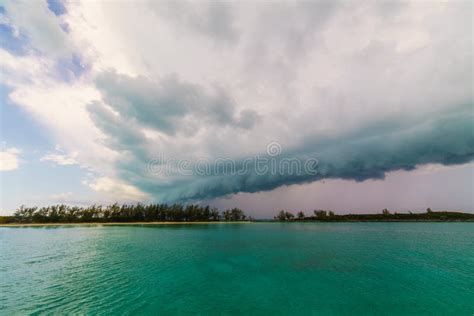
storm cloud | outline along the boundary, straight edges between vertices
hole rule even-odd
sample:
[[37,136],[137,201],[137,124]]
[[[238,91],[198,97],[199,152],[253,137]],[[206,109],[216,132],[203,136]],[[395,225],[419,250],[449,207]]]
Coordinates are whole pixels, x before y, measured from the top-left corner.
[[[69,151],[77,153],[75,159],[93,173],[96,181],[87,181],[92,189],[109,193],[118,188],[116,198],[123,194],[153,201],[202,201],[244,192],[261,192],[292,184],[308,183],[325,179],[343,179],[360,182],[370,179],[383,179],[387,173],[398,170],[411,170],[426,164],[456,165],[474,160],[472,48],[472,2],[339,2],[271,3],[178,2],[100,3],[75,1],[65,3],[60,15],[51,13],[45,4],[34,9],[35,20],[24,20],[20,10],[28,10],[23,3],[8,2],[3,21],[33,48],[19,57],[2,50],[2,68],[9,78],[3,82],[11,89],[10,99],[24,108],[49,128],[56,141]],[[248,159],[256,157],[295,162],[316,161],[315,170],[304,169],[297,172],[256,172],[256,162]],[[194,169],[204,160],[213,173],[183,172],[159,173],[152,169],[183,163]],[[246,166],[245,172],[229,174],[217,163],[230,160],[237,167]],[[268,151],[269,144],[276,144],[282,150],[275,155]]]

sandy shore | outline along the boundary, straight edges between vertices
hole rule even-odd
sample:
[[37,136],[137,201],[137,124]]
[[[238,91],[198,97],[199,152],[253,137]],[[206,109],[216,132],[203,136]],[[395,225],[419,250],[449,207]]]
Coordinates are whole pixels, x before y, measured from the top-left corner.
[[232,224],[253,223],[249,221],[205,221],[203,222],[120,222],[88,223],[31,223],[27,224],[23,223],[1,224],[0,223],[0,227],[30,227],[53,226],[116,226],[139,225],[179,225],[214,224]]

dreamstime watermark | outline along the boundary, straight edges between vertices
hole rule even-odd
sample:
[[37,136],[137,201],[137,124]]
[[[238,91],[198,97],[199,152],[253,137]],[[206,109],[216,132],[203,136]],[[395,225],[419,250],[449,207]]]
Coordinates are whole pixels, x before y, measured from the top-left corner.
[[168,158],[161,154],[155,159],[148,161],[148,171],[152,174],[167,176],[179,175],[183,176],[229,176],[250,175],[261,176],[265,175],[278,176],[292,176],[315,175],[318,173],[317,169],[319,162],[316,158],[290,158],[282,156],[282,146],[277,141],[272,141],[266,145],[266,153],[242,159],[236,159],[225,157],[220,157],[212,159],[207,158],[185,159],[178,159]]

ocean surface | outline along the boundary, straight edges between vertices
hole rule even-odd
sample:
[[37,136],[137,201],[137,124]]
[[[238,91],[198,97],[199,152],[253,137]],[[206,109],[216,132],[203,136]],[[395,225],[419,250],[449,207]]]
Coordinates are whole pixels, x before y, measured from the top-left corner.
[[474,315],[474,223],[251,223],[247,224],[228,224],[45,227],[19,228],[0,228],[0,314],[128,314],[195,314],[354,315]]

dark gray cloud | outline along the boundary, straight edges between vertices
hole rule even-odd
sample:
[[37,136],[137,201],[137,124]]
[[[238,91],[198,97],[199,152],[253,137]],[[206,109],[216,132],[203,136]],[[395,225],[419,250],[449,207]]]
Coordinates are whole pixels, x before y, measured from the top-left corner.
[[[306,183],[323,179],[345,179],[359,181],[370,179],[382,179],[387,172],[398,170],[411,170],[420,165],[431,163],[438,163],[446,165],[461,164],[474,160],[473,104],[452,108],[448,111],[435,111],[422,117],[418,116],[401,120],[381,120],[339,136],[301,139],[298,143],[282,144],[283,152],[275,158],[278,162],[284,159],[295,159],[303,163],[309,158],[318,159],[317,173],[312,172],[274,173],[270,172],[257,174],[255,165],[251,163],[244,174],[229,174],[218,168],[211,167],[214,173],[203,175],[179,175],[164,182],[156,179],[147,167],[147,162],[155,156],[143,146],[145,137],[135,130],[137,125],[129,122],[142,122],[152,127],[162,129],[163,123],[154,123],[152,118],[164,114],[169,115],[170,111],[157,109],[156,112],[142,114],[121,109],[123,94],[128,96],[127,100],[136,100],[129,94],[135,82],[132,80],[128,85],[124,82],[117,91],[123,90],[114,98],[106,96],[106,100],[112,103],[126,122],[118,121],[118,118],[97,105],[91,105],[90,110],[96,124],[109,138],[108,146],[117,151],[129,151],[130,159],[120,161],[118,168],[121,177],[158,200],[170,202],[179,201],[195,201],[219,197],[239,192],[256,192],[270,190],[283,185]],[[171,93],[159,91],[157,101],[164,95],[168,96],[167,101],[154,103],[139,101],[133,111],[139,111],[143,105],[178,104],[183,101],[172,100],[170,96],[174,96],[179,100],[184,100],[177,93],[174,85]],[[232,116],[224,112],[212,119],[218,122],[228,122]],[[183,106],[172,115],[185,115],[190,110]],[[241,158],[233,159],[238,170],[246,162]],[[242,116],[243,121],[253,116],[246,111]],[[261,157],[269,157],[262,148]],[[145,106],[145,111],[151,110]]]
[[282,175],[256,175],[252,173],[241,176],[218,176],[209,178],[189,179],[185,186],[172,188],[169,191],[158,186],[154,191],[152,183],[135,183],[149,192],[160,195],[165,191],[164,199],[169,201],[180,200],[197,200],[213,198],[239,192],[255,192],[269,190],[285,185],[310,182],[322,179],[346,179],[358,181],[383,178],[387,172],[398,170],[412,170],[418,165],[433,163],[448,165],[465,163],[474,160],[474,132],[472,123],[474,119],[473,105],[468,105],[453,110],[449,113],[439,113],[437,117],[425,118],[417,122],[412,126],[399,125],[398,128],[388,128],[386,132],[376,133],[366,136],[364,131],[334,139],[319,145],[306,142],[296,151],[281,156],[303,160],[309,156],[319,160],[318,174]]
[[[244,192],[250,193],[271,190],[281,186],[311,182],[323,179],[342,179],[358,181],[384,178],[387,173],[396,170],[411,170],[420,165],[434,163],[449,165],[472,161],[474,153],[472,89],[470,37],[463,30],[470,20],[464,12],[467,5],[435,6],[416,3],[377,4],[373,3],[357,4],[342,2],[257,4],[238,5],[208,3],[201,5],[182,3],[152,6],[153,12],[170,24],[173,34],[183,34],[183,39],[174,43],[178,47],[204,48],[196,59],[189,57],[192,52],[179,52],[165,60],[175,65],[178,75],[173,75],[165,62],[147,77],[121,75],[113,71],[100,73],[94,80],[104,102],[89,106],[94,123],[104,132],[109,148],[126,156],[119,160],[115,169],[120,178],[160,201],[198,201]],[[318,159],[317,172],[279,173],[257,173],[254,161],[243,174],[226,174],[212,159],[223,158],[232,160],[238,169],[245,164],[249,153],[265,156],[265,145],[271,140],[279,142],[284,151],[275,158],[278,162],[288,159],[302,163],[308,159]],[[185,175],[177,173],[163,177],[151,173],[146,164],[160,154],[195,165],[200,155],[211,159],[212,174]],[[202,35],[215,41],[235,44],[232,50],[216,48],[203,39]],[[197,67],[183,66],[178,62],[195,60]],[[451,28],[440,28],[440,20],[453,22]],[[162,136],[149,137],[150,131]]]
[[122,116],[129,120],[134,121],[142,127],[147,127],[166,134],[187,133],[194,133],[208,124],[218,124],[222,126],[228,126],[243,128],[252,128],[259,117],[252,109],[246,109],[236,114],[235,103],[231,96],[222,88],[214,85],[209,91],[198,85],[180,81],[176,76],[171,75],[158,82],[142,77],[133,78],[125,75],[119,75],[113,72],[104,72],[97,77],[96,84],[102,95],[105,102]]
[[[195,201],[230,195],[237,192],[259,192],[291,184],[306,183],[323,179],[343,179],[358,181],[381,179],[392,170],[411,170],[419,165],[434,163],[449,165],[470,162],[473,156],[472,2],[358,2],[336,1],[302,2],[166,2],[146,1],[122,3],[67,1],[67,10],[57,17],[44,1],[32,6],[27,2],[7,1],[3,16],[11,37],[24,34],[29,48],[22,52],[0,50],[0,61],[10,98],[51,129],[59,143],[78,154],[77,160],[101,177],[91,188],[99,192],[116,193],[113,199],[125,195],[143,199],[147,192],[152,199],[164,201]],[[193,166],[200,157],[211,161],[221,158],[232,160],[240,168],[254,155],[267,156],[266,146],[271,140],[280,143],[284,152],[274,158],[279,162],[289,159],[300,163],[312,158],[319,161],[317,173],[257,173],[252,163],[244,174],[227,175],[222,166],[210,175],[156,174],[149,171],[149,162],[164,154],[166,158],[190,162]]]

